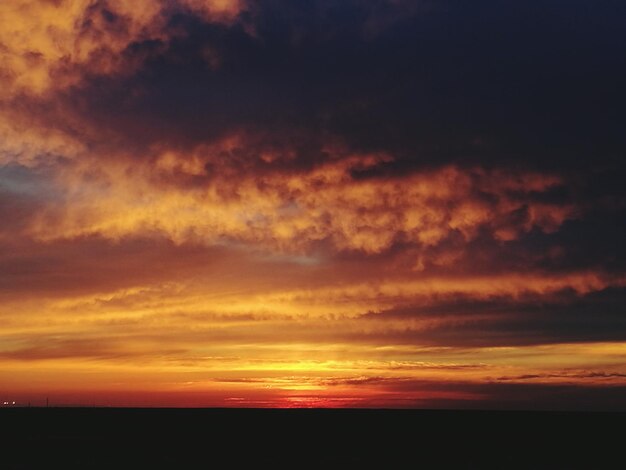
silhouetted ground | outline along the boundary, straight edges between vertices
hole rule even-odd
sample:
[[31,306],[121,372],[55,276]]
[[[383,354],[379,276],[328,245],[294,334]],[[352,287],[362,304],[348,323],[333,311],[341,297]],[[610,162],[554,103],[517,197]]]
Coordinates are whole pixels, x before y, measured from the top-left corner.
[[623,432],[626,419],[625,413],[593,413],[413,410],[309,410],[192,409],[15,408],[0,410],[0,469],[58,468],[111,468],[173,468],[232,468],[237,464],[246,464],[246,468],[332,468],[337,464],[383,468],[547,468],[622,468],[626,461]]

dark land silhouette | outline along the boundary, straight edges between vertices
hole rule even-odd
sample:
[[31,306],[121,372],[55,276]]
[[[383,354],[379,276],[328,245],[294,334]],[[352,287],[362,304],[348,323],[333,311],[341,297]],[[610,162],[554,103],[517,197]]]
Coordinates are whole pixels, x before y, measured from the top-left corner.
[[380,468],[617,468],[623,464],[623,430],[626,423],[626,413],[497,411],[308,409],[186,409],[44,408],[13,408],[0,410],[1,468],[8,469],[52,468],[177,468],[230,468],[234,465],[292,468],[331,468],[336,465],[373,465]]

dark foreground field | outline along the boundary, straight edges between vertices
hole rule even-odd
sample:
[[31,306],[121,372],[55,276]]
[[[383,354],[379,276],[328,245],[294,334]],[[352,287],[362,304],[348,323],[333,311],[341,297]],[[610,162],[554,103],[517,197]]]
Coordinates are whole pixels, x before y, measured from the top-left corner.
[[262,410],[184,409],[128,409],[17,408],[0,410],[0,469],[56,468],[135,468],[139,469],[160,468],[229,468],[242,463],[247,467],[326,468],[339,464],[384,468],[622,468],[626,461],[624,438],[626,414],[582,413],[393,410]]

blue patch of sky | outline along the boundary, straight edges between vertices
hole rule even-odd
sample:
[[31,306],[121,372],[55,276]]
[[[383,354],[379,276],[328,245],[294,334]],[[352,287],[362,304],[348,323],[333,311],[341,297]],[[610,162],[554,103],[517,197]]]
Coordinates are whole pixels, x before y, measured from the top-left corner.
[[5,192],[12,193],[17,196],[28,197],[33,197],[58,198],[60,194],[50,175],[46,170],[30,168],[24,166],[13,164],[0,166],[0,191]]

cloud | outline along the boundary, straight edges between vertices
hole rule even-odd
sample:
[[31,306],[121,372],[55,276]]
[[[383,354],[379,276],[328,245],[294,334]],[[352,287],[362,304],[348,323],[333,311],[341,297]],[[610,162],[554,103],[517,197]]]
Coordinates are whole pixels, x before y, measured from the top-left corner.
[[39,94],[73,85],[80,81],[85,74],[106,75],[114,73],[127,73],[139,66],[143,58],[140,46],[152,44],[157,47],[166,43],[170,38],[183,33],[169,28],[170,16],[186,11],[198,15],[206,22],[231,22],[244,7],[244,2],[237,0],[184,0],[172,3],[159,0],[149,0],[138,4],[115,0],[81,0],[77,1],[61,0],[19,0],[0,5],[0,35],[3,83],[5,98],[8,93],[30,93]]
[[516,376],[505,376],[496,378],[499,381],[513,381],[517,382],[532,381],[545,382],[554,379],[563,379],[570,380],[574,382],[578,382],[578,379],[603,379],[623,381],[624,378],[626,378],[626,374],[613,372],[612,373],[602,372],[569,372],[565,371],[561,373],[545,374],[528,374]]
[[[59,176],[59,183],[67,189],[63,201],[42,208],[32,222],[28,235],[41,240],[97,235],[114,239],[160,233],[177,243],[196,241],[212,244],[228,240],[272,246],[284,250],[305,250],[314,243],[329,242],[338,250],[356,250],[368,253],[381,253],[399,242],[429,247],[457,237],[467,242],[486,232],[496,241],[511,241],[532,230],[554,232],[568,219],[577,217],[579,209],[573,204],[557,204],[535,201],[532,196],[564,183],[559,177],[531,173],[513,174],[506,171],[448,166],[394,178],[353,178],[354,170],[372,168],[391,157],[384,155],[352,155],[327,149],[329,160],[309,169],[293,172],[272,169],[275,159],[285,157],[260,148],[257,155],[237,139],[229,139],[182,156],[167,150],[147,164],[108,161],[104,167],[88,159],[86,165],[69,168]],[[239,165],[237,156],[240,149],[259,160]],[[454,262],[453,258],[440,257],[439,263]]]

